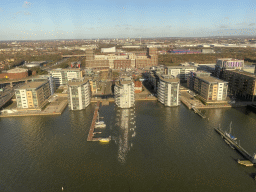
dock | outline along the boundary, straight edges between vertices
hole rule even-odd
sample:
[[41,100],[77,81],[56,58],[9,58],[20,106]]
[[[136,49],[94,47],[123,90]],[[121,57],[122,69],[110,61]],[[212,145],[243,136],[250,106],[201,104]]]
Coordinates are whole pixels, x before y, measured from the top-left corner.
[[94,138],[93,139],[94,134],[95,124],[97,119],[100,103],[100,101],[98,101],[95,108],[94,114],[91,125],[88,136],[87,141],[99,141],[97,140]]
[[103,138],[99,137],[95,138],[93,137],[97,134],[101,134],[103,132],[97,132],[99,131],[94,132],[95,128],[96,121],[98,116],[100,104],[102,102],[98,101],[95,108],[93,117],[91,125],[87,139],[87,141],[101,141],[99,142],[107,140],[110,141],[111,139],[111,137],[105,138]]
[[202,113],[200,110],[192,106],[193,111],[197,114],[203,118],[205,118],[207,117],[203,114]]
[[238,163],[246,166],[252,166],[256,164],[256,154],[253,155],[255,156],[250,155],[243,147],[242,149],[242,146],[232,139],[231,139],[227,136],[225,134],[220,128],[214,128],[216,132],[220,134],[222,137],[223,138],[229,142],[242,156],[248,160],[238,160]]

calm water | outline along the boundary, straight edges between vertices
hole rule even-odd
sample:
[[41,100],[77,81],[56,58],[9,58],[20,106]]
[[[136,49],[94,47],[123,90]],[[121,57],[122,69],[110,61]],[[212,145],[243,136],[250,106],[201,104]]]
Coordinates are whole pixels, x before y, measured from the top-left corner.
[[114,103],[100,108],[100,113],[107,125],[106,129],[101,131],[103,136],[111,135],[113,140],[108,144],[101,144],[97,142],[86,142],[93,113],[94,105],[90,105],[85,111],[70,111],[66,109],[62,116],[52,117],[34,117],[4,118],[0,119],[0,172],[0,191],[16,192],[45,191],[61,191],[63,186],[65,191],[112,191],[123,192],[162,191],[202,191],[206,192],[225,191],[244,191],[248,192],[256,191],[256,182],[252,179],[251,174],[256,172],[255,167],[245,167],[237,164],[236,159],[242,158],[237,152],[229,147],[213,129],[221,124],[222,129],[228,130],[231,120],[235,136],[241,141],[241,145],[250,153],[256,152],[256,115],[244,109],[212,109],[205,111],[208,119],[203,119],[182,105],[176,108],[163,107],[159,102],[136,102],[136,109],[124,110],[116,109]]

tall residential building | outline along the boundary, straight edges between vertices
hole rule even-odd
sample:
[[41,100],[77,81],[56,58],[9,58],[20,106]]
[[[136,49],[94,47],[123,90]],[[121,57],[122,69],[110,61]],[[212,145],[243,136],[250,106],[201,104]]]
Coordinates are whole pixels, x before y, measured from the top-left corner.
[[208,77],[212,74],[211,73],[204,71],[198,71],[194,72],[190,72],[190,76],[187,77],[187,87],[192,90],[194,90],[194,86],[195,78],[198,77]]
[[61,85],[67,85],[68,81],[72,80],[73,79],[77,79],[82,78],[82,73],[81,69],[73,69],[75,68],[69,69],[65,69],[57,68],[59,69],[54,69],[50,71],[50,73],[52,76],[56,85],[56,87],[59,87]]
[[56,89],[55,83],[52,76],[50,75],[40,75],[32,79],[33,82],[44,81],[46,80],[49,81],[51,95],[53,95]]
[[177,106],[180,104],[179,99],[179,89],[180,81],[179,79],[172,76],[165,75],[161,75],[159,78],[158,90],[157,91],[158,101],[166,106]]
[[223,79],[228,82],[229,82],[229,88],[230,92],[238,96],[240,96],[253,101],[255,100],[256,92],[256,76],[253,74],[248,72],[237,70],[224,70],[223,73]]
[[190,76],[190,72],[193,71],[197,71],[197,68],[193,66],[168,66],[166,67],[165,68],[165,74],[171,76],[173,76],[180,79],[180,81],[185,82],[183,81],[187,81],[187,77]]
[[229,82],[227,82],[211,76],[207,76],[201,77],[196,76],[194,79],[194,91],[196,91],[201,97],[205,102],[218,101],[225,101],[227,97],[228,83]]
[[68,82],[68,101],[69,101],[68,105],[70,110],[81,110],[86,108],[90,103],[91,97],[90,84],[88,79],[84,78],[85,79],[72,79],[72,80]]
[[15,89],[15,93],[17,102],[17,108],[22,109],[39,109],[43,107],[47,102],[46,102],[48,97],[51,95],[50,92],[50,88],[49,81],[41,81],[39,82],[30,82],[17,89]]
[[134,84],[131,77],[121,77],[119,81],[115,84],[114,90],[115,100],[116,105],[121,108],[129,108],[133,107],[135,103],[134,92]]
[[242,69],[244,66],[244,60],[240,60],[231,58],[221,58],[223,59],[218,59],[216,62],[215,70],[215,74],[214,76],[218,78],[222,79],[222,75],[224,70],[238,69]]

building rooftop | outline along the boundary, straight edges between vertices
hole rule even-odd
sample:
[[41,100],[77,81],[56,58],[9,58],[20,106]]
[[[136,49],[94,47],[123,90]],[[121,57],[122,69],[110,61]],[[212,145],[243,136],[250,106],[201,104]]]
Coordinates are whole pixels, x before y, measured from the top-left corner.
[[58,69],[53,69],[50,71],[81,71],[81,69],[79,68],[63,68],[65,69],[61,68],[56,68]]
[[35,89],[44,84],[48,82],[49,81],[41,81],[39,82],[30,82],[24,85],[19,88],[17,88],[17,90],[24,89]]
[[82,78],[84,79],[74,79],[70,81],[68,81],[68,86],[77,86],[82,85],[88,82],[88,79],[86,78]]
[[229,83],[227,82],[222,80],[211,76],[207,76],[205,77],[197,77],[200,79],[206,82],[211,83]]
[[28,72],[28,69],[20,68],[13,68],[15,69],[11,69],[6,72],[8,73],[17,73]]
[[175,76],[162,75],[158,77],[160,78],[159,79],[166,82],[180,82],[180,79],[178,78],[173,77]]
[[256,76],[253,74],[249,72],[238,70],[232,70],[233,72],[243,75],[251,77],[256,78]]
[[220,58],[216,60],[223,60],[223,61],[227,60],[230,61],[228,60],[233,61],[231,60],[240,61],[244,61],[242,59],[238,59],[230,58]]
[[166,68],[172,68],[176,69],[189,68],[194,68],[195,69],[197,67],[193,66],[166,66]]

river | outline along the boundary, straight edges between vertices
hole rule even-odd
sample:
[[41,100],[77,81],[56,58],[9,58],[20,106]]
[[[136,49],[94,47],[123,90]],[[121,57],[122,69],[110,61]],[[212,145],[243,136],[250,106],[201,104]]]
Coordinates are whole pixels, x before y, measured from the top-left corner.
[[0,191],[13,192],[47,191],[47,192],[64,191],[103,191],[115,192],[170,191],[181,192],[186,191],[205,192],[226,191],[244,191],[248,192],[256,191],[256,184],[251,175],[256,172],[255,167],[245,167],[237,163],[236,159],[242,159],[241,155],[227,145],[213,129],[220,125],[223,130],[229,130],[229,125],[232,120],[232,133],[240,140],[240,144],[252,155],[256,150],[256,115],[244,108],[228,109],[209,109],[205,111],[207,118],[203,119],[183,105],[173,108],[165,107],[156,101],[137,101],[134,109],[117,109],[113,103],[108,106],[100,106],[100,113],[107,125],[106,129],[101,131],[104,137],[112,136],[112,141],[107,144],[96,142],[87,142],[87,137],[91,123],[95,104],[91,104],[87,109],[80,111],[69,111],[67,108],[61,116],[48,116],[5,118],[0,118],[0,148],[1,152],[0,159]]

